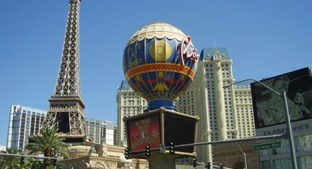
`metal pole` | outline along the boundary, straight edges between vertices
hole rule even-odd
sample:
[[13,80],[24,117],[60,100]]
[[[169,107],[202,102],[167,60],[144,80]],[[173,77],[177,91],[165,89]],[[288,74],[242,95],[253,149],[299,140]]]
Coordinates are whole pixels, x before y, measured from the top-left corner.
[[246,154],[242,149],[238,143],[236,142],[237,145],[242,153],[244,157],[245,167],[245,169],[248,169],[248,163]]
[[263,83],[257,80],[253,79],[248,79],[240,81],[227,85],[225,85],[224,88],[227,87],[228,87],[234,84],[243,82],[248,81],[250,80],[258,83],[262,85],[274,93],[283,98],[285,108],[286,112],[286,122],[288,134],[288,138],[289,142],[290,152],[293,168],[294,169],[298,169],[298,165],[296,156],[296,152],[292,129],[291,125],[291,121],[290,116],[288,105],[286,93],[286,91],[283,91],[283,94],[279,93],[270,87]]
[[298,165],[296,155],[296,150],[295,148],[293,134],[291,124],[290,115],[288,105],[286,93],[286,91],[283,91],[283,99],[286,111],[286,121],[288,133],[289,144],[290,148],[290,152],[293,165],[293,169],[298,169]]
[[54,155],[55,159],[53,159],[53,165],[54,169],[56,169],[57,164],[56,166],[56,164],[58,159],[58,149],[54,149]]
[[245,169],[248,169],[248,165],[246,153],[245,152],[243,153],[244,157],[245,165]]
[[[176,148],[183,147],[197,146],[213,144],[225,143],[238,142],[246,141],[259,140],[273,139],[280,138],[286,138],[286,134],[283,133],[283,134],[270,135],[264,136],[251,137],[247,138],[238,139],[220,140],[218,141],[204,142],[195,143],[183,144],[173,146]],[[154,149],[150,149],[150,151],[159,151],[162,149],[160,148],[152,148]],[[134,153],[141,153],[145,152],[145,150],[142,150],[138,151],[131,151]],[[171,148],[168,146],[163,147],[166,149],[167,149]],[[0,154],[1,156],[1,152]],[[130,157],[131,159],[131,156]]]
[[[285,138],[285,134],[279,134],[275,135],[271,135],[263,136],[253,137],[238,139],[223,140],[207,142],[191,143],[189,144],[175,145],[175,148],[182,147],[196,146],[212,144],[225,143],[231,142],[246,141],[259,140],[270,139],[281,138]],[[170,146],[166,147],[166,148],[170,148],[168,147]]]
[[0,156],[12,156],[25,157],[30,158],[45,159],[58,159],[54,157],[44,157],[36,155],[37,156],[33,155],[26,155],[14,154],[0,153]]

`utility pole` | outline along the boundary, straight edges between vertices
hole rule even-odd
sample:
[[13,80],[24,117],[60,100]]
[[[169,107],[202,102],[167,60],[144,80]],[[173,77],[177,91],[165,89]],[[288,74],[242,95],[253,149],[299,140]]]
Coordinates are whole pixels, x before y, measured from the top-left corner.
[[253,79],[246,79],[244,80],[238,81],[234,83],[227,85],[223,86],[223,88],[226,88],[238,83],[241,83],[247,81],[253,81],[258,83],[268,89],[275,94],[279,96],[283,99],[285,110],[286,121],[287,129],[287,133],[288,139],[290,146],[290,153],[292,164],[292,168],[294,169],[298,169],[298,165],[296,156],[296,152],[295,147],[292,128],[291,123],[290,114],[288,105],[287,96],[286,90],[283,91],[283,93],[280,93],[276,91],[270,87],[263,83],[257,80]]

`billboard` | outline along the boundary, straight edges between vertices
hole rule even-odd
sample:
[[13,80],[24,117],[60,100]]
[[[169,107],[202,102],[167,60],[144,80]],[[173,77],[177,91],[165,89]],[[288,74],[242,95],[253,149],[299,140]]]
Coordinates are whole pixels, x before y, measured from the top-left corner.
[[257,129],[280,124],[285,123],[285,107],[282,95],[284,90],[288,91],[287,92],[287,96],[288,104],[291,120],[292,122],[304,120],[312,118],[312,79],[310,71],[308,67],[301,69],[295,71],[284,74],[270,78],[264,79],[260,81],[276,91],[281,94],[281,97],[264,86],[257,82],[252,83],[251,86],[253,104],[255,124],[256,128]]
[[129,135],[128,140],[129,138],[129,147],[131,152],[141,151],[145,150],[145,145],[150,145],[151,149],[158,148],[161,143],[160,136],[160,121],[159,114],[154,114],[152,115],[143,117],[128,121],[128,125]]

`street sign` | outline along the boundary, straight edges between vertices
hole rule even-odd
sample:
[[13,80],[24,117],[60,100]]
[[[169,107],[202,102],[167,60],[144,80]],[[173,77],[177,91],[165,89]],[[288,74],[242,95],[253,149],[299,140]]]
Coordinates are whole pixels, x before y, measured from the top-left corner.
[[254,145],[253,147],[253,151],[259,151],[268,149],[272,149],[281,147],[281,142],[279,141],[280,142],[276,142],[265,144]]

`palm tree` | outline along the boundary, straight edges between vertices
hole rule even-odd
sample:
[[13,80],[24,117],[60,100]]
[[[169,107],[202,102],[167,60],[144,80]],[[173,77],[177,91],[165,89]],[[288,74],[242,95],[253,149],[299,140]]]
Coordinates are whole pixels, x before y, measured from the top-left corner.
[[[22,168],[20,163],[21,159],[20,157],[16,156],[1,156],[0,159],[0,163],[1,169],[18,169]],[[10,154],[21,154],[21,150],[13,149],[7,149],[7,153]]]
[[[59,137],[55,129],[53,129],[45,128],[40,135],[37,135],[30,138],[30,142],[26,147],[29,151],[30,154],[36,154],[43,153],[45,158],[46,157],[54,157],[54,155],[60,155],[66,157],[68,157],[69,152],[68,151],[67,146],[64,142],[63,144],[64,138]],[[44,168],[47,169],[51,164],[51,160],[46,158],[43,160]],[[59,152],[56,154],[54,153]]]

